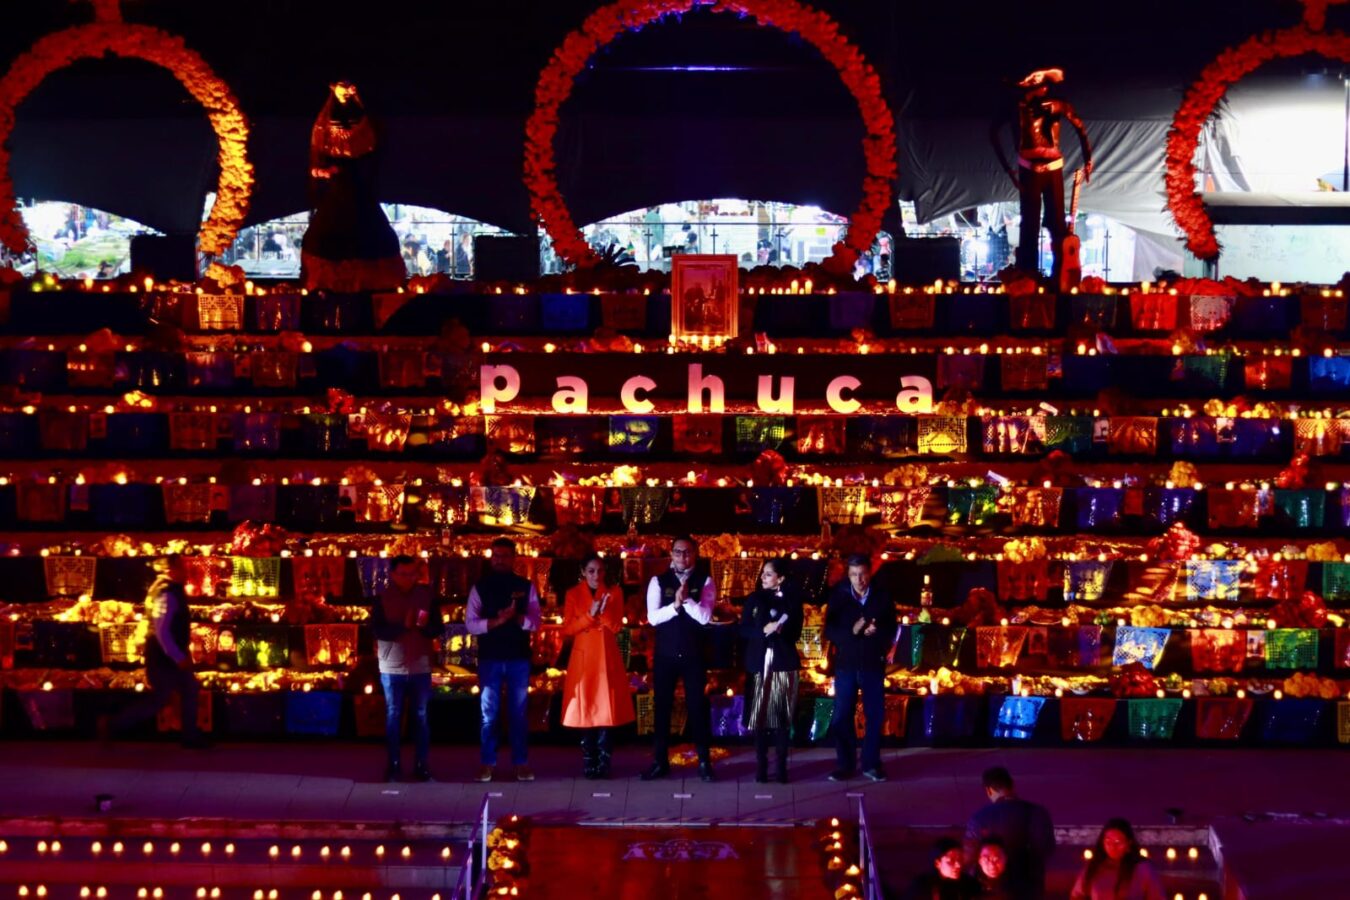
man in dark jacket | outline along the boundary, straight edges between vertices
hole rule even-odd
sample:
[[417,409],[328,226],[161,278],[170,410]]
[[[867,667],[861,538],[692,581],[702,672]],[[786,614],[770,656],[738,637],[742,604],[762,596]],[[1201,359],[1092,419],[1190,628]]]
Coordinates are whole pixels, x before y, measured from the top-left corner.
[[856,772],[856,745],[855,706],[861,690],[866,726],[861,756],[863,774],[874,782],[887,780],[880,759],[881,730],[884,713],[884,678],[887,661],[895,639],[896,617],[892,599],[871,584],[872,565],[869,556],[855,555],[847,560],[847,579],[837,585],[828,600],[824,633],[835,649],[834,664],[835,704],[831,727],[835,735],[838,765],[828,778],[833,781],[847,780]]
[[492,781],[496,762],[498,722],[503,682],[506,688],[512,760],[517,781],[534,781],[534,776],[528,765],[527,701],[531,655],[531,636],[540,629],[541,614],[539,597],[533,582],[513,573],[517,547],[509,538],[501,537],[492,542],[488,573],[470,590],[466,612],[467,632],[478,636],[478,647],[481,723],[481,767],[477,780],[483,782]]
[[704,783],[715,781],[710,754],[710,726],[705,692],[706,666],[703,656],[704,627],[711,621],[717,590],[707,572],[696,567],[698,548],[692,537],[681,536],[672,543],[670,569],[650,580],[646,600],[648,619],[656,631],[653,671],[654,705],[654,764],[640,776],[645,782],[669,775],[669,731],[677,677],[684,685],[688,718],[699,760],[699,774]]
[[153,565],[157,577],[147,592],[146,605],[152,629],[145,646],[145,672],[151,691],[149,696],[127,708],[113,720],[99,719],[99,731],[105,735],[109,733],[120,734],[135,724],[155,716],[170,703],[175,693],[180,697],[183,747],[198,749],[209,746],[198,726],[199,684],[193,673],[193,661],[190,654],[191,627],[185,585],[186,567],[181,557],[174,554],[155,561]]
[[418,584],[418,561],[411,556],[399,555],[391,561],[389,585],[372,608],[371,626],[376,639],[380,676],[386,702],[386,742],[387,754],[386,781],[397,781],[401,773],[401,730],[405,697],[410,696],[415,757],[414,776],[418,781],[433,781],[429,766],[430,736],[428,718],[434,640],[444,632],[437,598],[428,584]]
[[1045,895],[1045,867],[1056,846],[1056,840],[1050,814],[1044,806],[1016,797],[1011,774],[1004,767],[994,767],[983,772],[982,781],[989,803],[977,811],[970,819],[964,836],[964,853],[967,870],[974,872],[982,840],[995,837],[1002,843],[1007,855],[1007,880],[1012,897],[1039,900]]

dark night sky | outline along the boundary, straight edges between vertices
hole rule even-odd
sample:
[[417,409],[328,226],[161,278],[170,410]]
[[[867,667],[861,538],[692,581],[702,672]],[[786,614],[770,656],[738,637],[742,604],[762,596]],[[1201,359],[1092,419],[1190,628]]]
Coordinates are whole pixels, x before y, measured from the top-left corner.
[[[252,221],[295,212],[305,205],[304,167],[309,126],[335,76],[355,79],[388,136],[381,188],[384,200],[433,206],[517,229],[529,225],[528,202],[520,182],[522,131],[539,71],[562,38],[600,4],[575,0],[388,0],[336,3],[319,0],[123,0],[124,17],[181,34],[233,88],[255,126],[251,150],[258,174]],[[568,102],[557,146],[561,182],[579,222],[653,203],[705,196],[737,196],[810,202],[847,213],[856,201],[861,169],[858,111],[830,67],[800,39],[706,10],[622,37],[596,59]],[[907,119],[988,118],[1011,103],[1007,84],[1033,67],[1061,65],[1086,116],[1085,97],[1109,99],[1117,118],[1169,116],[1184,86],[1214,54],[1256,31],[1295,23],[1302,8],[1291,0],[1135,0],[1131,2],[902,2],[898,0],[817,0],[878,68],[905,141]],[[83,62],[50,76],[21,107],[10,144],[19,195],[75,200],[119,212],[165,230],[192,229],[213,176],[214,143],[200,110],[171,76],[146,63],[113,59]],[[61,0],[26,0],[5,5],[0,60],[11,60],[40,36],[90,18],[88,5]],[[1331,9],[1330,22],[1350,26],[1350,6]],[[696,72],[671,70],[689,65],[729,67],[734,71]]]
[[[313,114],[327,80],[342,72],[363,83],[372,103],[388,115],[480,112],[524,114],[528,110],[535,76],[561,37],[600,4],[575,0],[390,0],[332,3],[321,0],[123,0],[124,17],[182,34],[234,86],[249,115]],[[1290,0],[1138,0],[1124,3],[1057,0],[1038,2],[904,2],[900,0],[819,0],[816,5],[834,15],[880,70],[896,103],[910,94],[979,94],[1000,81],[1042,64],[1061,64],[1076,81],[1176,83],[1193,75],[1214,53],[1257,30],[1294,23],[1302,9]],[[596,62],[594,103],[610,108],[634,97],[707,106],[721,98],[754,97],[755,108],[767,112],[834,109],[838,96],[829,67],[798,40],[722,15],[701,13],[621,39]],[[24,109],[25,115],[64,115],[98,95],[100,115],[165,116],[184,104],[171,79],[147,76],[142,65],[102,64],[54,76]],[[39,36],[88,18],[88,6],[66,0],[27,0],[7,5],[0,40],[0,60],[10,60]],[[717,73],[715,81],[687,73],[636,71],[640,66],[736,65],[749,71]]]

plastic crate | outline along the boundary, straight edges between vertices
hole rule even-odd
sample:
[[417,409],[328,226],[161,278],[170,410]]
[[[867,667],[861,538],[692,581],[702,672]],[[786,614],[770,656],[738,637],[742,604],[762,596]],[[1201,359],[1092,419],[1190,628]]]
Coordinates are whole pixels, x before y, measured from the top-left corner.
[[102,660],[105,665],[139,665],[143,660],[149,627],[149,623],[144,621],[129,623],[115,623],[103,624],[99,626]]
[[332,691],[290,691],[285,694],[285,730],[288,735],[336,736],[340,725],[342,693]]
[[244,597],[275,598],[280,595],[281,559],[274,557],[237,557],[231,557],[231,579],[228,593],[230,597]]

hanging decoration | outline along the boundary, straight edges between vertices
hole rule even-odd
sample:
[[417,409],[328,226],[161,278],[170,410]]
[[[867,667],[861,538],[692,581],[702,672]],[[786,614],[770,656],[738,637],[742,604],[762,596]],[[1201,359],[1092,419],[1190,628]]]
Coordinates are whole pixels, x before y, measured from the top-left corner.
[[1323,31],[1327,6],[1344,0],[1304,0],[1303,23],[1289,28],[1254,35],[1241,45],[1224,51],[1207,66],[1187,91],[1173,118],[1167,141],[1165,159],[1165,181],[1169,208],[1174,220],[1185,236],[1187,249],[1199,259],[1216,260],[1220,249],[1212,219],[1204,208],[1202,194],[1196,190],[1197,171],[1194,162],[1202,129],[1230,87],[1247,75],[1269,62],[1312,54],[1343,62],[1350,62],[1350,37],[1343,33]]
[[892,197],[891,185],[897,175],[894,118],[882,92],[879,76],[860,51],[841,34],[838,24],[826,14],[793,0],[619,0],[592,13],[582,25],[565,38],[541,73],[535,92],[535,108],[526,125],[524,182],[531,196],[533,211],[549,235],[560,258],[579,267],[595,266],[601,260],[581,235],[559,190],[553,144],[558,130],[561,108],[571,94],[575,81],[591,59],[623,33],[700,8],[752,18],[762,25],[797,35],[816,48],[835,69],[858,104],[865,130],[863,145],[866,170],[861,202],[849,219],[847,239],[835,245],[825,267],[835,271],[848,271],[859,254],[870,249]]
[[107,54],[144,60],[168,70],[207,112],[219,144],[218,161],[220,171],[215,202],[199,233],[199,251],[215,256],[229,248],[247,215],[253,182],[252,167],[247,158],[248,124],[232,92],[200,55],[186,46],[181,38],[160,29],[124,22],[117,0],[94,0],[95,21],[43,37],[16,60],[0,82],[0,244],[15,254],[24,252],[30,239],[17,206],[13,182],[10,177],[10,153],[6,144],[13,129],[17,107],[51,73],[82,59],[97,59]]

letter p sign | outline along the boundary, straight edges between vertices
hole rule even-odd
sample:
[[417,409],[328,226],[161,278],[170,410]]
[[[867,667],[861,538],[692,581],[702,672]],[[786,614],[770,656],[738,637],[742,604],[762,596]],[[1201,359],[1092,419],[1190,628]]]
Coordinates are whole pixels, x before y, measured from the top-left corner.
[[482,365],[480,369],[480,401],[481,411],[485,414],[495,414],[497,403],[509,403],[519,394],[521,383],[519,372],[511,365]]

